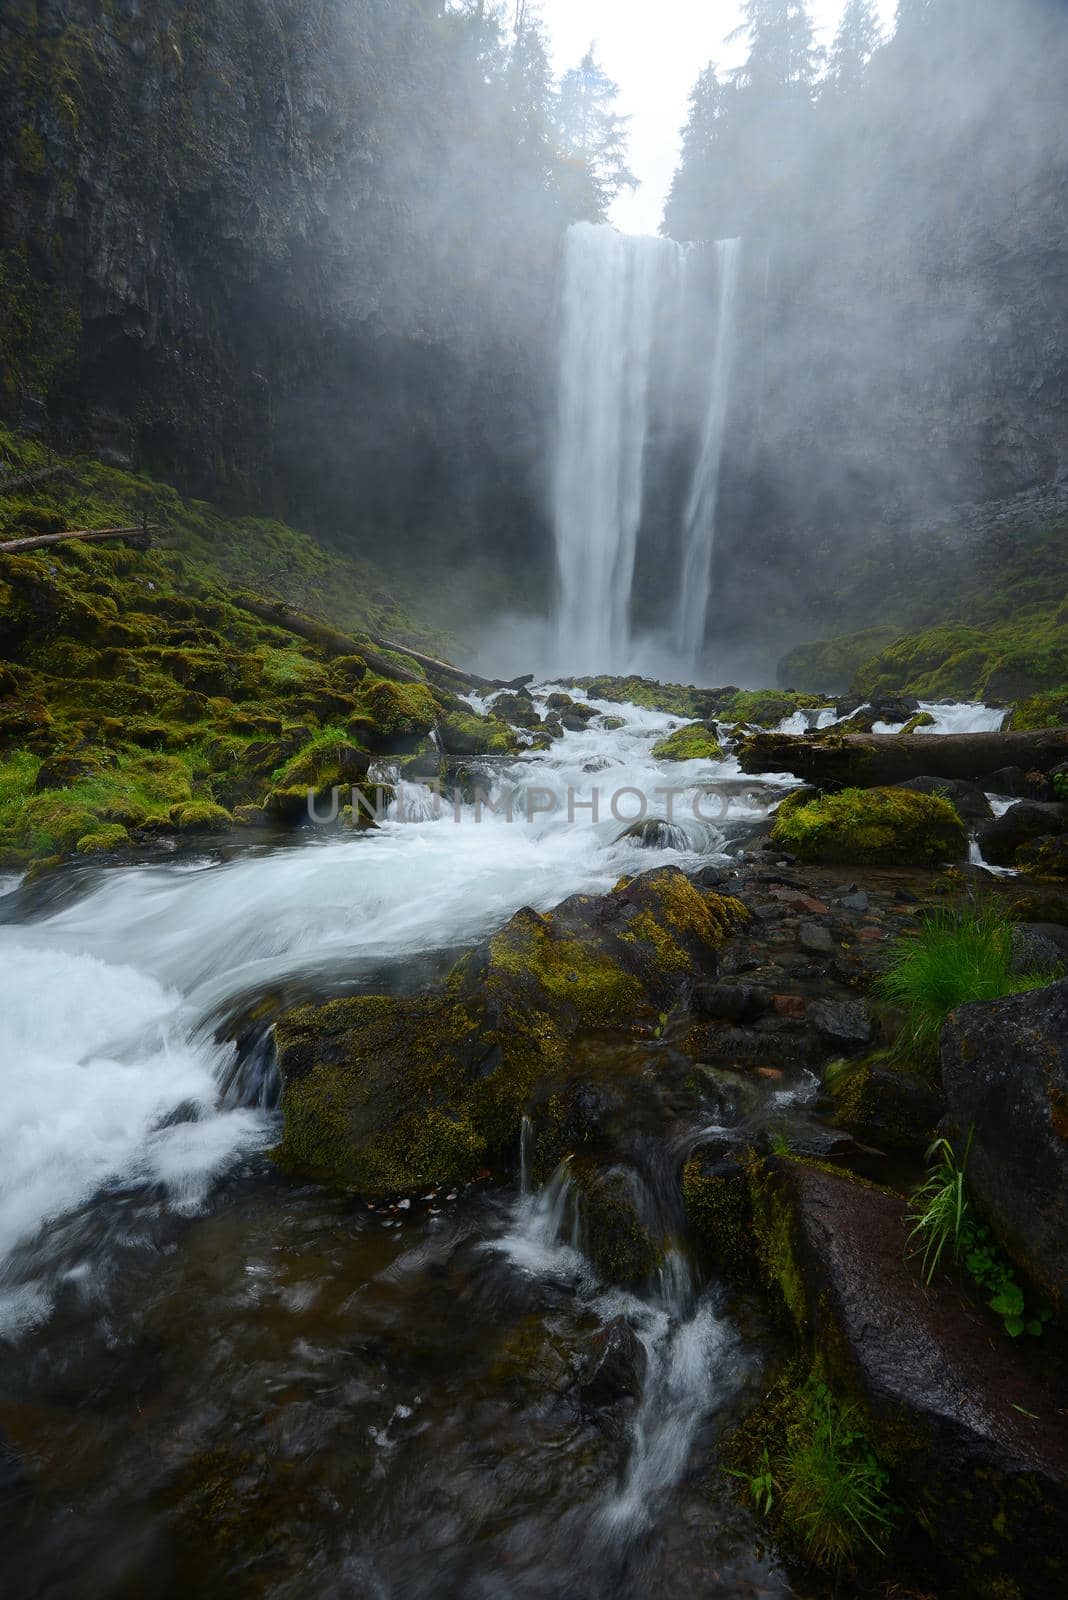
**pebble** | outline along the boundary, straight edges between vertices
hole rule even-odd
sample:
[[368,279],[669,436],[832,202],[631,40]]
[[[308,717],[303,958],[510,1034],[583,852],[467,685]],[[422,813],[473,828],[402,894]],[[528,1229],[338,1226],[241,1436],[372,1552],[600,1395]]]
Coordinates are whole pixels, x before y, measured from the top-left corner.
[[799,929],[799,942],[802,949],[814,954],[834,952],[835,945],[830,933],[827,929],[816,923],[802,923]]
[[867,892],[860,890],[843,897],[840,902],[843,908],[864,912],[868,910],[871,903]]

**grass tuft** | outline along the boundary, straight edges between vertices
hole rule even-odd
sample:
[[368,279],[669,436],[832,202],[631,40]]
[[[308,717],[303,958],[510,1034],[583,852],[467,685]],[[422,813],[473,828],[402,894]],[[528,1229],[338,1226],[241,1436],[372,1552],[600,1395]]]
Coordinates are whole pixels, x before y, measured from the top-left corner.
[[898,941],[891,954],[891,964],[878,985],[883,998],[905,1010],[908,1018],[899,1044],[904,1051],[928,1063],[936,1058],[941,1029],[948,1015],[962,1004],[992,1000],[1042,987],[1061,974],[1059,970],[1037,971],[1021,974],[1013,970],[1013,925],[995,906],[988,906],[978,911],[961,914],[947,908],[928,917],[916,938]]

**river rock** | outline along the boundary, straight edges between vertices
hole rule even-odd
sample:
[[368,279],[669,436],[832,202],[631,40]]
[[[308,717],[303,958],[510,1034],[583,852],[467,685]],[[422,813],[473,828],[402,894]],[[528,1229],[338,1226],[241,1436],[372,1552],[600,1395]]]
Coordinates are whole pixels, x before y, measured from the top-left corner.
[[828,1085],[834,1107],[833,1125],[851,1132],[864,1141],[886,1149],[902,1149],[922,1152],[929,1147],[945,1108],[944,1100],[926,1076],[897,1063],[878,1056],[833,1074]]
[[1068,1321],[1068,979],[1042,989],[992,1002],[962,1007],[950,1016],[942,1033],[941,1056],[948,1118],[960,1149],[972,1132],[967,1175],[970,1195],[988,1218],[1005,1250],[1050,1299],[1061,1317]]
[[1022,846],[1041,837],[1060,834],[1068,823],[1068,807],[1058,803],[1044,803],[1033,801],[1021,801],[1011,807],[999,818],[984,825],[978,832],[978,842],[984,859],[993,865],[1012,866],[1016,863],[1017,853]]
[[872,1035],[871,1021],[863,1005],[854,1001],[816,1000],[809,1005],[807,1013],[808,1020],[822,1038],[835,1047],[847,1052],[863,1049],[870,1043]]
[[700,983],[694,990],[692,1007],[696,1015],[704,1019],[740,1023],[753,1022],[770,1008],[770,997],[767,989],[754,985],[723,983]]
[[610,1406],[624,1399],[637,1400],[641,1395],[648,1364],[646,1349],[634,1330],[622,1315],[614,1318],[594,1336],[583,1360],[579,1391],[584,1404],[594,1408]]
[[801,949],[808,953],[819,955],[833,953],[835,949],[834,939],[828,929],[817,923],[805,922],[800,925],[798,936]]

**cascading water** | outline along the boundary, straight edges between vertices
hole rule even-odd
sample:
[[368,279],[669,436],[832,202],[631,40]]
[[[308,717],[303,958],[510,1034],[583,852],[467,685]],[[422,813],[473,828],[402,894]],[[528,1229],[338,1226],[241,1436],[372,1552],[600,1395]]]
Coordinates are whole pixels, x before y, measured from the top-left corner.
[[736,239],[717,243],[718,281],[717,333],[710,376],[708,408],[705,416],[700,452],[684,514],[681,573],[676,621],[677,649],[682,660],[695,666],[704,641],[709,604],[716,515],[735,346],[736,305],[740,257],[740,241]]
[[[553,649],[559,668],[572,672],[626,671],[634,667],[631,616],[636,563],[645,507],[647,458],[658,397],[666,439],[691,441],[692,471],[679,516],[673,616],[664,620],[657,652],[691,674],[704,644],[715,522],[734,353],[740,241],[728,241],[715,245],[717,285],[714,327],[688,327],[687,320],[705,301],[694,280],[695,265],[708,263],[704,251],[661,238],[622,235],[610,227],[581,223],[569,229],[565,246],[559,353],[557,435],[552,475],[557,578]],[[701,341],[713,334],[707,367],[696,384],[688,381],[686,356],[691,333]]]
[[659,295],[682,270],[682,251],[673,241],[622,235],[610,227],[582,223],[570,228],[566,239],[559,378],[559,410],[553,493],[559,588],[556,646],[562,663],[573,671],[606,671],[625,664],[634,565],[642,508],[649,395]]

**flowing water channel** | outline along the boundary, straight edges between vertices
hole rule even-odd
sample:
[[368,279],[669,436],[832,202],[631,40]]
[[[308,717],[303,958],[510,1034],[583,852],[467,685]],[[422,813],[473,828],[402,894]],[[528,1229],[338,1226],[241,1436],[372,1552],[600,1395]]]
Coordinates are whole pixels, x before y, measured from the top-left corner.
[[[518,1150],[516,1186],[436,1193],[397,1208],[360,1206],[281,1179],[267,1155],[279,1126],[268,1023],[279,1010],[307,996],[417,988],[524,903],[546,910],[574,891],[606,892],[623,873],[714,859],[767,808],[765,781],[742,780],[735,762],[658,765],[650,750],[676,718],[600,702],[597,722],[528,760],[503,764],[487,780],[496,809],[435,810],[426,791],[402,785],[391,820],[360,837],[310,829],[296,847],[221,852],[115,869],[79,865],[45,891],[0,884],[0,1349],[0,1487],[11,1510],[0,1552],[0,1591],[10,1600],[198,1595],[423,1597],[780,1596],[794,1593],[716,1467],[716,1440],[759,1391],[773,1339],[756,1305],[699,1275],[679,1242],[640,1294],[599,1284],[583,1252],[583,1219],[566,1164],[538,1191]],[[578,1380],[599,1337],[612,1328],[630,1330],[639,1380],[626,1406],[585,1405]],[[643,796],[674,790],[670,848],[648,849],[620,836]],[[647,1203],[662,1221],[694,1130],[649,1164]],[[801,1081],[776,1091],[776,1118],[811,1089]]]

